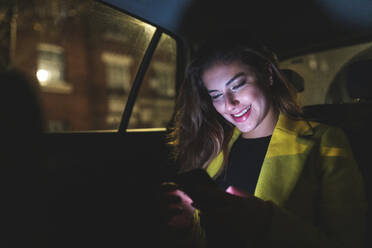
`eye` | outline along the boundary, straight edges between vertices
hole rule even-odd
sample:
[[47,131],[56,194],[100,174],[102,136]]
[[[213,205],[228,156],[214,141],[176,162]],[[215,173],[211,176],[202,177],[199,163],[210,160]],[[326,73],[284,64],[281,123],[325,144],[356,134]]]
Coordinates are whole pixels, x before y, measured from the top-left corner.
[[245,85],[246,81],[242,81],[236,85],[235,85],[231,88],[234,90],[236,90],[240,88],[244,85]]
[[217,99],[221,98],[222,94],[214,94],[216,95],[211,95],[212,100],[214,101],[215,100],[219,100]]

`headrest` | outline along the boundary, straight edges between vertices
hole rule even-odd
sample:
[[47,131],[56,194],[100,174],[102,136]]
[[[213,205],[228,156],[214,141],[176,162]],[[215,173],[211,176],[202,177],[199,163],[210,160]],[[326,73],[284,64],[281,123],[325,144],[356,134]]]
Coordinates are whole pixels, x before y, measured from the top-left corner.
[[281,72],[286,76],[289,81],[295,88],[297,92],[301,92],[304,91],[304,78],[299,74],[293,70],[289,69],[282,69]]
[[350,97],[354,98],[367,99],[372,99],[372,59],[358,61],[349,65],[347,69],[347,87]]

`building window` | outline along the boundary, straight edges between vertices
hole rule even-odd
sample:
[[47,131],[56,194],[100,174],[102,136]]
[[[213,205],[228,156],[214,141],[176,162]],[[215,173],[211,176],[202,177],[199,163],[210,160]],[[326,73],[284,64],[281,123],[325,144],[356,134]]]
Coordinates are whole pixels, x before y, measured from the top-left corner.
[[131,57],[127,55],[106,52],[102,54],[102,59],[105,65],[106,82],[107,96],[107,103],[108,109],[106,119],[106,124],[110,129],[114,129],[119,126],[129,91],[130,91],[131,85],[132,77],[130,69],[133,62]]
[[48,120],[47,123],[47,131],[50,132],[61,132],[66,131],[70,129],[70,125],[69,125],[68,121],[60,120]]
[[121,94],[129,92],[131,85],[131,78],[130,67],[132,63],[131,57],[124,55],[120,55],[106,52],[102,54],[102,59],[105,65],[107,88],[109,92]]
[[55,45],[42,43],[38,47],[38,65],[36,75],[41,86],[43,90],[48,91],[55,91],[65,93],[63,92],[70,93],[72,88],[71,85],[67,84],[65,80],[65,64],[64,53],[63,48]]
[[174,97],[175,93],[174,86],[174,81],[169,79],[171,78],[175,78],[175,68],[174,66],[167,63],[160,62],[156,61],[157,62],[154,61],[151,68],[152,70],[152,76],[149,83],[150,88],[154,90],[158,95],[166,97]]
[[165,128],[171,119],[174,111],[175,101],[176,70],[177,60],[177,56],[176,41],[171,37],[163,33],[160,41],[154,53],[152,60],[146,73],[144,81],[142,84],[129,122],[128,129],[157,128]]
[[122,115],[125,105],[127,101],[127,95],[117,95],[113,94],[108,96],[108,112],[106,118],[106,124],[109,130],[110,129],[116,129],[119,125],[121,121]]

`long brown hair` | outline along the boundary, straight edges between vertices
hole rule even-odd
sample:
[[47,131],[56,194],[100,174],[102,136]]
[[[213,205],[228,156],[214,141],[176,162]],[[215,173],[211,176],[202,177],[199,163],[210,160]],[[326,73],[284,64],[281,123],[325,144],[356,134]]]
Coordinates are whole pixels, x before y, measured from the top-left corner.
[[224,165],[226,164],[228,152],[228,144],[233,134],[234,126],[226,121],[215,109],[212,103],[211,98],[206,89],[202,81],[203,72],[215,64],[220,63],[228,64],[237,61],[247,65],[254,69],[260,82],[267,80],[272,74],[273,84],[268,91],[268,95],[276,111],[296,119],[301,117],[301,111],[295,100],[295,89],[281,73],[276,64],[276,60],[273,53],[269,51],[266,47],[256,43],[247,45],[237,42],[226,41],[220,42],[207,43],[199,48],[195,53],[191,55],[191,60],[187,67],[185,80],[181,86],[176,105],[175,127],[170,134],[171,142],[174,146],[174,154],[181,171],[185,171],[197,168],[206,168],[213,159],[222,151],[224,154]]

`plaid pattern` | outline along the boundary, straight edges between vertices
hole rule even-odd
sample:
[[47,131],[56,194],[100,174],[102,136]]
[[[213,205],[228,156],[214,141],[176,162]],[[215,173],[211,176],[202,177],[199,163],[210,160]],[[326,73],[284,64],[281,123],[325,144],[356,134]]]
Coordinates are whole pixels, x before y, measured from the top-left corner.
[[[262,240],[262,247],[363,247],[366,211],[367,207],[362,177],[353,157],[348,141],[343,132],[339,129],[314,122],[309,122],[302,120],[293,120],[281,114],[274,130],[260,174],[255,192],[255,196],[265,200],[272,201],[276,205],[270,231],[266,240]],[[212,162],[207,169],[208,174],[213,177],[221,167],[223,159],[221,152]],[[230,148],[241,133],[236,129],[230,143]],[[204,233],[200,229],[198,233]]]

